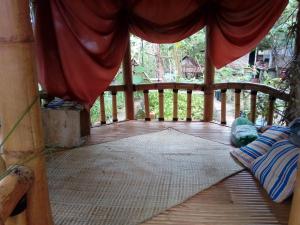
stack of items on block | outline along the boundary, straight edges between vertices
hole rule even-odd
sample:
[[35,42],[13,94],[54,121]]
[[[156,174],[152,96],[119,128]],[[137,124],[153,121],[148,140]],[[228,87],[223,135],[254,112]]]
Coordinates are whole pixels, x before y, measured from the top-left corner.
[[251,170],[251,171],[268,193],[272,200],[276,202],[282,202],[292,194],[296,180],[298,157],[299,159],[300,147],[298,142],[300,135],[300,119],[296,119],[291,123],[289,127],[272,126],[263,133],[254,141],[249,144],[238,149],[234,150],[230,153],[246,167]]

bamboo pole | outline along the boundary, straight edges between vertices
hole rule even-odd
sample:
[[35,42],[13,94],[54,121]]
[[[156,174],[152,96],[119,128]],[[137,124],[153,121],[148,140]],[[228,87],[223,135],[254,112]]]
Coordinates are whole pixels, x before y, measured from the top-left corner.
[[[34,41],[29,14],[29,5],[28,0],[0,0],[0,7],[0,97],[0,116],[2,123],[3,136],[7,134],[19,118],[38,95],[37,87],[36,66],[35,57],[33,49],[34,45]],[[4,157],[7,167],[31,155],[39,153],[44,149],[43,134],[41,123],[41,117],[39,101],[37,101],[7,141],[3,147]],[[53,225],[49,201],[47,179],[46,177],[44,157],[41,155],[28,162],[27,166],[34,172],[35,178],[31,187],[27,195],[27,207],[26,211],[27,223],[30,225]],[[17,223],[19,225],[25,223]]]
[[106,120],[105,105],[104,94],[103,92],[100,96],[100,118],[101,124],[106,124]]
[[28,191],[33,181],[33,174],[32,170],[26,167],[22,166],[19,166],[14,169],[5,177],[0,181],[0,220],[5,221],[11,214],[17,205],[20,200]]
[[164,90],[162,89],[160,90],[158,90],[159,96],[159,121],[164,121]]
[[144,93],[144,97],[145,113],[145,121],[151,121],[150,115],[149,104],[149,92],[148,90],[144,90],[143,93]]
[[212,121],[213,117],[214,97],[214,92],[211,88],[211,85],[214,83],[215,69],[213,65],[211,60],[209,51],[210,41],[210,30],[209,26],[206,26],[206,43],[205,62],[205,71],[204,82],[205,86],[204,95],[204,121],[207,122]]
[[[300,80],[299,76],[300,52],[300,1],[298,0],[298,5],[297,20],[296,27],[295,50],[295,58],[294,65],[293,66],[295,71],[294,72],[291,76],[291,100],[288,107],[290,116],[288,115],[290,119],[293,119],[300,115],[300,103],[299,105],[300,97]],[[288,225],[300,225],[300,169],[300,162],[298,159],[297,175],[295,185],[290,214],[289,221]]]
[[273,124],[274,110],[274,105],[276,98],[272,97],[274,96],[269,96],[269,103],[268,112],[267,125],[271,125]]
[[251,97],[250,102],[251,100],[250,108],[251,106],[250,111],[250,120],[254,123],[255,123],[256,117],[256,105],[257,95],[257,91],[251,91]]
[[173,89],[173,121],[178,121],[178,89]]
[[133,91],[134,91],[133,87],[132,74],[131,55],[130,39],[130,35],[128,32],[128,42],[127,47],[123,60],[123,72],[124,82],[126,86],[125,94],[126,110],[126,119],[129,120],[134,120],[134,108]]
[[112,98],[112,114],[113,122],[118,122],[117,109],[117,92],[111,92]]
[[241,90],[239,89],[235,89],[235,118],[238,118],[240,115],[240,98]]
[[226,123],[226,91],[228,90],[224,89],[222,90],[221,91],[221,124],[225,125]]
[[188,122],[192,121],[192,115],[191,117],[192,108],[192,90],[187,90],[187,110],[186,121]]

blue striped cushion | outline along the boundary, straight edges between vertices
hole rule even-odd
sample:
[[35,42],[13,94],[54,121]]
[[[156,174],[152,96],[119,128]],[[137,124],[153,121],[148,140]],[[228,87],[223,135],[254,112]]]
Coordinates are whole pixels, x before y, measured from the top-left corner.
[[261,135],[254,141],[247,145],[240,148],[241,149],[236,149],[231,152],[232,155],[239,160],[242,164],[248,168],[250,168],[252,161],[256,159],[257,157],[261,156],[271,149],[272,145],[277,141],[284,139],[287,139],[290,133],[290,131],[288,127],[272,126],[271,128],[266,131]]
[[293,191],[296,178],[297,168],[297,164],[299,156],[300,150],[287,139],[285,140],[281,140],[275,143],[272,147],[270,151],[264,155],[259,157],[252,162],[251,169],[252,172],[266,190],[273,201],[277,202],[281,202],[291,195]]

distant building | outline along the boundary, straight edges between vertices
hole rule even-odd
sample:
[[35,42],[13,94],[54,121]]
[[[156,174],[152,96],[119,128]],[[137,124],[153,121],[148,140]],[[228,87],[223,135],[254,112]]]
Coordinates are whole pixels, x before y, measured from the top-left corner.
[[201,78],[199,77],[203,76],[203,67],[193,58],[189,56],[186,56],[182,58],[181,63],[182,74],[186,77],[184,78]]

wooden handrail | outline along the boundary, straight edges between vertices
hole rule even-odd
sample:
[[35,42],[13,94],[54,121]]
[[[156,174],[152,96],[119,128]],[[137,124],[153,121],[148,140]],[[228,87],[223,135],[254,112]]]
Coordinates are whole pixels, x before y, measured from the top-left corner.
[[[256,115],[256,93],[259,92],[269,95],[269,114],[274,114],[274,104],[276,99],[280,99],[288,102],[290,94],[276,89],[267,85],[254,83],[244,82],[215,83],[210,85],[202,84],[169,82],[167,83],[162,83],[140,84],[132,85],[131,91],[144,91],[145,109],[146,114],[145,117],[146,122],[150,120],[149,102],[149,98],[148,94],[149,90],[159,90],[159,100],[160,104],[159,109],[160,114],[159,117],[160,122],[164,120],[164,113],[163,106],[164,108],[163,91],[167,89],[173,90],[173,121],[178,121],[178,90],[187,90],[187,121],[191,121],[191,101],[192,95],[188,92],[197,91],[202,91],[207,94],[209,89],[209,93],[220,89],[222,92],[221,117],[221,123],[226,125],[226,92],[229,88],[235,90],[235,119],[240,115],[240,96],[241,90],[251,90],[251,112],[250,116],[252,121],[255,121]],[[117,113],[117,105],[116,92],[124,92],[128,91],[127,85],[112,85],[105,90],[112,93],[113,122],[118,122]],[[104,101],[103,94],[100,98],[101,112],[100,116],[101,120],[101,124],[106,124],[105,118]],[[268,124],[271,124],[273,119],[273,115],[268,115]],[[49,98],[44,92],[40,98]]]
[[213,90],[224,89],[233,89],[246,90],[250,90],[260,92],[267,94],[268,94],[274,97],[282,100],[287,101],[289,100],[289,94],[285,92],[283,92],[267,85],[254,83],[244,82],[230,82],[226,83],[217,83],[212,85],[211,87]]
[[152,90],[159,90],[168,89],[187,90],[198,90],[203,91],[205,85],[203,84],[184,83],[179,83],[171,82],[169,83],[158,83],[146,84],[142,84],[134,85],[134,89],[135,91]]
[[0,220],[3,224],[13,211],[18,203],[21,199],[28,191],[33,181],[33,174],[32,170],[24,166],[18,166],[15,168],[6,176],[0,181]]

